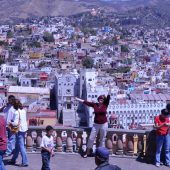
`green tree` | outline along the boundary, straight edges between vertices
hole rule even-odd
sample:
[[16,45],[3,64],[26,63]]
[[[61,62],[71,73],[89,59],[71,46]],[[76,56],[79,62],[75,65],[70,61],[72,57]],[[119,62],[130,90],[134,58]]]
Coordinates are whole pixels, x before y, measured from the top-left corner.
[[13,32],[12,31],[8,31],[7,34],[7,38],[13,38]]
[[86,57],[86,58],[82,60],[82,65],[86,68],[92,68],[94,65],[94,60],[90,57]]
[[8,42],[2,41],[0,41],[0,46],[8,46]]
[[23,51],[20,45],[19,44],[15,44],[17,45],[13,46],[12,50],[16,52],[21,54]]
[[0,59],[0,65],[4,64],[6,62],[2,59]]
[[40,48],[41,47],[41,43],[37,41],[34,41],[30,43],[29,46],[32,47]]
[[128,47],[124,45],[121,45],[121,52],[127,52],[128,54],[129,50]]
[[54,42],[54,38],[52,34],[48,32],[44,32],[44,33],[43,37],[44,41],[49,42]]

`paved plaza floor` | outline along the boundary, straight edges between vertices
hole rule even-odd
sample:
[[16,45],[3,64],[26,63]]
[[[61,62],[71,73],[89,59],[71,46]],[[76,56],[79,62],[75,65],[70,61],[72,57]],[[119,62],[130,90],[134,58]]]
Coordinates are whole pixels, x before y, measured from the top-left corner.
[[[79,155],[75,154],[68,154],[62,153],[64,154],[55,154],[57,155],[53,158],[51,158],[51,170],[94,170],[95,168],[94,158],[83,158]],[[156,170],[158,169],[162,170],[166,170],[170,169],[170,168],[163,166],[159,168],[158,168],[153,165],[142,163],[135,160],[137,159],[128,158],[110,157],[110,163],[115,164],[122,168],[122,170]],[[29,163],[29,167],[25,167],[23,168],[16,166],[6,165],[6,170],[41,170],[41,155],[39,154],[28,154]],[[19,162],[17,163],[20,163],[20,159],[19,157]],[[6,162],[7,161],[6,158],[5,161]]]

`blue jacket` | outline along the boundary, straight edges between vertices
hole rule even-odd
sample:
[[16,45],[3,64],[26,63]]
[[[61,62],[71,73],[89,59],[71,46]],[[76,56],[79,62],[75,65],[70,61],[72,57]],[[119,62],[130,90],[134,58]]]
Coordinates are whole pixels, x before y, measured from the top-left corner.
[[121,170],[118,166],[114,165],[110,165],[108,162],[104,162],[106,163],[103,163],[96,168],[95,170]]

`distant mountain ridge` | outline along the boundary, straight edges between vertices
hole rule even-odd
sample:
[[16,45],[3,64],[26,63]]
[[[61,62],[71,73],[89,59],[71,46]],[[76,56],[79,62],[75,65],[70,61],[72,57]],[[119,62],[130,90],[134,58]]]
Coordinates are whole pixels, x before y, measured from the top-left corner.
[[105,7],[109,8],[114,12],[118,12],[133,11],[135,16],[138,12],[140,12],[143,14],[140,15],[144,16],[144,13],[142,13],[142,11],[137,11],[138,9],[147,7],[152,8],[151,13],[152,11],[154,16],[155,15],[157,10],[161,17],[161,21],[165,19],[165,23],[169,22],[170,16],[170,0],[0,0],[0,22],[11,21],[18,19],[25,19],[29,17],[36,16],[36,17],[47,16],[67,16],[84,12],[89,10],[94,7],[99,7],[103,9],[105,9]]

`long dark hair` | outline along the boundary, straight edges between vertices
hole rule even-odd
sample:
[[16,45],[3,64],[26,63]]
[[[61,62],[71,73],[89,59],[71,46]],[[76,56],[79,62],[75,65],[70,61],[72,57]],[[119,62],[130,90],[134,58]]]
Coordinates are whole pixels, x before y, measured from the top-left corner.
[[16,99],[15,100],[13,107],[14,105],[14,109],[18,110],[19,109],[23,110],[21,109],[23,109],[22,102],[21,104],[20,100]]

